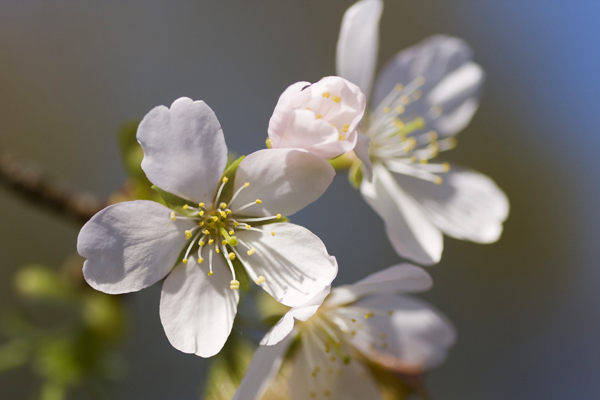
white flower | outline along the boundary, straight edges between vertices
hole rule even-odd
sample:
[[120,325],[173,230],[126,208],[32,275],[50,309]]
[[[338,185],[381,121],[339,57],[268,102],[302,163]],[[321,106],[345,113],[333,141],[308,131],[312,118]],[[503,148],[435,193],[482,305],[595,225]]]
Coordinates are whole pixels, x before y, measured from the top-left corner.
[[[507,198],[491,179],[474,171],[441,163],[429,162],[442,152],[456,146],[455,135],[469,123],[478,106],[478,98],[484,75],[481,67],[471,61],[471,50],[463,40],[447,36],[434,36],[415,46],[402,51],[384,68],[377,78],[371,100],[371,109],[359,127],[359,137],[355,152],[362,163],[362,182],[359,174],[354,176],[364,198],[385,222],[389,238],[398,254],[423,264],[433,264],[440,260],[443,247],[442,232],[455,238],[482,243],[496,242],[502,231],[502,223],[507,218],[509,207]],[[348,9],[343,19],[337,50],[337,69],[339,75],[357,84],[368,98],[370,92],[377,58],[379,21],[383,5],[381,0],[361,0]],[[361,168],[351,168],[351,172],[360,172]]]
[[[393,294],[399,292],[419,292],[429,289],[432,284],[430,276],[421,268],[408,264],[401,264],[371,275],[355,284],[335,288],[331,292],[327,289],[304,306],[292,308],[264,338],[251,363],[234,399],[255,400],[261,397],[280,368],[285,357],[291,358],[291,371],[289,382],[291,399],[315,399],[374,400],[381,399],[381,393],[376,381],[368,369],[369,362],[396,372],[419,373],[442,362],[445,358],[448,347],[452,345],[455,339],[454,329],[447,319],[425,302],[403,295]],[[297,348],[289,354],[291,343],[298,343]]]
[[227,160],[227,149],[220,125],[212,110],[203,102],[180,97],[170,108],[159,106],[148,113],[140,124],[137,135],[145,154],[142,166],[149,180],[165,192],[164,197],[172,202],[176,211],[152,201],[133,201],[112,205],[96,214],[82,229],[78,238],[78,253],[87,258],[83,270],[86,281],[97,290],[113,294],[132,292],[145,288],[164,278],[160,304],[160,317],[167,336],[172,345],[181,351],[207,357],[214,355],[221,349],[231,330],[237,307],[239,282],[235,267],[239,260],[241,274],[248,276],[281,303],[291,306],[303,304],[328,286],[337,273],[337,262],[328,253],[319,238],[304,228],[284,221],[283,216],[292,214],[320,197],[332,180],[335,173],[326,160],[307,151],[294,149],[262,150],[245,157],[239,164],[236,175],[224,173]]
[[356,129],[363,116],[366,105],[366,99],[357,86],[342,78],[333,76],[324,78],[312,85],[308,82],[298,82],[287,88],[280,97],[270,120],[268,132],[269,136],[268,142],[271,148],[301,148],[312,152],[325,158],[330,159],[352,150],[357,142],[357,134]]

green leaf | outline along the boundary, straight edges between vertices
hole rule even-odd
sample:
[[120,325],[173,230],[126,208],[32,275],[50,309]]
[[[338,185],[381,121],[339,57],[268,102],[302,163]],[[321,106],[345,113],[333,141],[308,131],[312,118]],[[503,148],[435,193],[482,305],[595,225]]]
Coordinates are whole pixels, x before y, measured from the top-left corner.
[[31,345],[26,342],[26,341],[18,339],[0,346],[0,373],[13,368],[19,367],[27,362],[31,354],[32,350]]
[[235,176],[238,167],[241,162],[246,156],[241,156],[236,160],[231,163],[223,173],[223,178],[227,178],[228,180],[223,189],[219,198],[216,202],[217,205],[222,202],[229,203],[229,201],[233,195],[233,191]]
[[197,211],[186,209],[183,207],[186,205],[196,205],[190,201],[165,191],[161,189],[154,185],[152,185],[152,189],[156,191],[160,196],[166,206],[177,212],[182,215],[191,217],[197,215]]

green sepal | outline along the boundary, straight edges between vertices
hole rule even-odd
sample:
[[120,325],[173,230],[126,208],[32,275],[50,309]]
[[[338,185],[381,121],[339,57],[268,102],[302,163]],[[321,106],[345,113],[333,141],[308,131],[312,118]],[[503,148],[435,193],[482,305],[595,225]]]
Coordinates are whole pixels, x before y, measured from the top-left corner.
[[[270,220],[252,222],[249,224],[253,227],[261,226],[276,223],[285,223],[290,222],[290,219],[282,216],[282,217],[278,219],[274,217]],[[240,219],[249,218],[255,218],[255,216],[248,216],[244,215],[236,214],[236,218]],[[241,230],[244,228],[237,228]]]
[[197,211],[187,209],[184,209],[185,204],[197,207],[197,204],[165,191],[161,189],[154,185],[152,185],[152,189],[158,193],[163,201],[164,205],[165,205],[180,214],[188,217],[197,216]]
[[359,189],[363,178],[362,169],[362,162],[360,159],[356,159],[350,167],[348,177],[349,181],[351,185],[354,189]]
[[240,282],[240,287],[246,291],[250,290],[249,289],[249,285],[250,279],[246,270],[240,260],[236,257],[232,262],[233,267],[236,275],[236,279]]
[[228,181],[223,188],[219,199],[217,199],[216,204],[220,204],[222,202],[229,203],[229,201],[232,197],[234,192],[233,191],[235,176],[238,167],[241,162],[246,156],[242,156],[235,160],[229,165],[224,172],[222,177],[228,179]]
[[328,160],[331,166],[337,171],[344,170],[348,169],[356,158],[355,152],[351,151],[350,152],[344,153],[334,158]]

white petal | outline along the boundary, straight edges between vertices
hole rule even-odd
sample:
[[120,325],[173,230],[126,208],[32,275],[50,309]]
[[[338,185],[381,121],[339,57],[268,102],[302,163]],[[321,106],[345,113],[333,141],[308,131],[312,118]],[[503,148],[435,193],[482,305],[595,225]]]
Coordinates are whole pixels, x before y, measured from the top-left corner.
[[273,345],[279,342],[289,335],[293,328],[295,320],[306,321],[315,314],[325,299],[329,294],[331,290],[331,286],[328,286],[320,293],[308,302],[302,306],[294,307],[287,312],[278,322],[263,338],[260,345]]
[[315,235],[305,228],[289,223],[276,223],[259,227],[263,232],[239,230],[236,236],[255,248],[256,252],[250,256],[242,255],[249,275],[254,281],[259,276],[263,276],[266,281],[260,285],[278,301],[285,305],[292,307],[300,306],[308,302],[325,289],[336,276],[338,267],[335,258],[329,255],[322,241]]
[[370,92],[377,60],[379,41],[379,23],[384,3],[380,0],[363,0],[357,2],[347,10],[343,17],[339,39],[337,45],[336,67],[338,75],[358,85],[364,94],[368,97]]
[[369,154],[370,139],[367,135],[363,134],[358,134],[358,138],[356,146],[354,150],[357,157],[363,162],[362,169],[364,176],[364,178],[371,182],[373,178],[373,169]]
[[364,279],[353,284],[336,287],[327,301],[328,306],[350,303],[364,297],[377,294],[379,295],[391,293],[408,292],[418,292],[425,291],[431,288],[433,282],[429,274],[419,267],[409,264],[400,264],[388,268],[370,275]]
[[398,254],[422,264],[429,265],[439,262],[443,247],[443,240],[441,232],[432,224],[427,215],[417,202],[398,185],[389,171],[381,163],[375,163],[374,168],[374,177],[373,182],[363,181],[361,185],[361,193],[367,202],[382,218],[386,224],[389,238]]
[[418,77],[423,77],[425,81],[421,90],[426,93],[434,87],[448,74],[469,62],[472,56],[472,52],[469,46],[463,40],[449,36],[437,35],[429,38],[414,46],[402,51],[384,67],[377,79],[373,94],[372,105],[377,106],[397,84],[407,85]]
[[244,215],[255,216],[274,216],[278,214],[288,216],[298,211],[319,198],[325,191],[332,181],[335,174],[333,167],[323,158],[304,150],[294,149],[268,149],[258,151],[249,155],[240,163],[235,177],[234,192],[246,183],[250,184],[248,188],[243,189],[230,207],[235,212],[237,208],[260,199],[262,204],[256,204],[240,212]]
[[371,359],[387,367],[395,370],[416,373],[439,364],[444,361],[448,348],[455,342],[455,332],[451,323],[439,312],[428,304],[420,300],[404,296],[388,295],[369,297],[359,301],[352,306],[345,309],[351,312],[352,308],[357,309],[356,313],[357,317],[364,313],[364,309],[374,312],[374,316],[368,319],[362,318],[363,328],[358,330],[351,342],[364,354]]
[[474,241],[481,243],[489,243],[498,240],[502,231],[502,223],[508,217],[509,205],[507,197],[489,177],[471,170],[453,166],[449,172],[442,175],[443,179],[442,184],[438,185],[411,177],[399,174],[395,176],[397,181],[423,208],[433,223],[443,232],[455,238]]
[[260,399],[277,373],[294,336],[292,335],[273,346],[260,346],[256,351],[244,377],[232,400],[256,400]]
[[144,150],[144,158],[142,162],[142,168],[151,182],[163,190],[195,202],[203,202],[211,204],[227,160],[227,149],[220,124],[211,108],[202,101],[196,101],[183,97],[175,101],[170,109],[164,106],[157,106],[145,116],[138,129],[137,137]]
[[238,290],[230,289],[231,274],[228,267],[222,257],[213,257],[213,275],[208,277],[208,264],[199,265],[194,258],[190,258],[187,264],[179,264],[168,277],[163,284],[160,303],[160,317],[167,337],[172,345],[177,349],[186,353],[193,353],[202,357],[210,357],[218,353],[225,343],[231,331],[236,313],[239,296]]
[[155,283],[167,275],[174,266],[181,251],[186,244],[185,230],[195,225],[192,221],[178,220],[174,222],[170,219],[170,209],[156,202],[140,200],[115,204],[100,211],[85,224],[78,236],[77,249],[80,255],[87,258],[84,264],[83,271],[86,281],[95,289],[112,294],[126,293],[140,290]]
[[[314,342],[308,341],[306,336],[303,335],[301,345],[294,356],[291,375],[289,381],[290,392],[292,400],[305,400],[313,398],[322,399],[367,400],[378,400],[382,399],[381,393],[371,373],[365,365],[353,357],[347,365],[341,361],[341,357],[336,357],[331,361],[331,353],[326,353],[323,347],[308,347],[314,346]],[[317,366],[321,369],[314,377],[312,373]]]

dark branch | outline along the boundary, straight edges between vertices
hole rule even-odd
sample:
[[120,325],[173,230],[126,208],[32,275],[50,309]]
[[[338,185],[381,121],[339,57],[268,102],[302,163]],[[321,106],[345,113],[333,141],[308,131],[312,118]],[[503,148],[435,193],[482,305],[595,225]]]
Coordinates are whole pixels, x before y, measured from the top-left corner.
[[88,221],[94,214],[107,205],[89,194],[78,191],[53,178],[39,168],[22,162],[15,157],[0,151],[0,184],[11,191],[16,193],[34,204],[51,211],[72,222],[81,225]]

